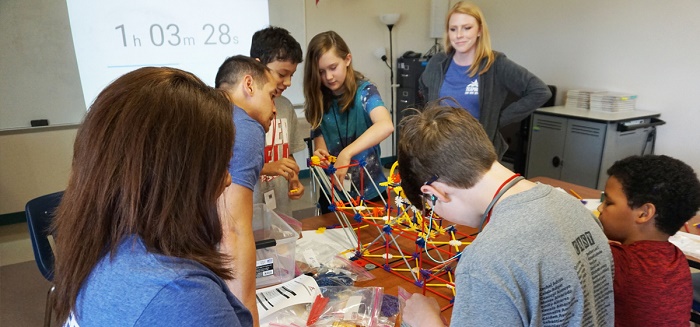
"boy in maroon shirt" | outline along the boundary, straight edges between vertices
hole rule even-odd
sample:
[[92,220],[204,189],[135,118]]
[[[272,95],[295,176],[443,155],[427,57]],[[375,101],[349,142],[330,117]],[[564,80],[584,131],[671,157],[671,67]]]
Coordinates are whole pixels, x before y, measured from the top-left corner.
[[700,207],[700,182],[692,168],[679,160],[665,156],[650,155],[629,157],[615,163],[607,172],[609,176],[605,187],[604,200],[598,208],[601,222],[609,239],[615,266],[614,276],[615,326],[688,326],[692,302],[692,288],[689,267],[684,254],[667,239],[694,216]]

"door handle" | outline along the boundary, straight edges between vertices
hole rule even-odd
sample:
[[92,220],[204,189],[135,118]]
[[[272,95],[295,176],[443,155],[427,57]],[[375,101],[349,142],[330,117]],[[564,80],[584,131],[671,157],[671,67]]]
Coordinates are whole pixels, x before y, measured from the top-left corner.
[[555,156],[552,160],[552,164],[554,167],[558,167],[562,164],[562,160],[557,156]]

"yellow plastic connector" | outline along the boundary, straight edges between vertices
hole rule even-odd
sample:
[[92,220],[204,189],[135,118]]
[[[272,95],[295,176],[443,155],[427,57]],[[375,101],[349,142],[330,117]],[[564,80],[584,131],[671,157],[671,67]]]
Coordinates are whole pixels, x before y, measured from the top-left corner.
[[313,156],[310,158],[312,165],[320,165],[320,158],[317,156]]

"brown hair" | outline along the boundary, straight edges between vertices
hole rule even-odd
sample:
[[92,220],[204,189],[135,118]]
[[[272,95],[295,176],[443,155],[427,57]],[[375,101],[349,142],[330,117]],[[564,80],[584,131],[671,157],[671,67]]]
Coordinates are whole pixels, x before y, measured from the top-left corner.
[[[329,51],[334,51],[337,56],[341,58],[346,58],[350,53],[349,48],[342,38],[334,31],[328,31],[315,35],[308,45],[304,70],[304,94],[306,106],[305,109],[305,117],[314,129],[319,127],[324,113],[330,108],[330,104],[333,96],[331,91],[323,85],[319,71],[318,63],[321,57]],[[347,67],[346,77],[343,86],[344,91],[338,102],[342,114],[352,106],[357,90],[358,81],[363,80],[365,77],[360,73],[355,71],[351,62]]]
[[216,204],[224,182],[234,140],[231,105],[223,92],[209,87],[192,74],[177,69],[147,67],[130,72],[117,79],[102,91],[90,108],[76,136],[71,175],[53,224],[56,235],[55,288],[54,307],[59,321],[65,321],[74,307],[80,289],[99,260],[108,254],[113,255],[121,242],[133,234],[141,239],[149,252],[190,259],[202,264],[222,278],[230,279],[233,273],[226,265],[230,259],[216,250],[223,235]]
[[401,185],[408,199],[418,208],[422,208],[421,192],[419,188],[436,174],[439,181],[454,187],[459,187],[467,189],[473,187],[491,167],[497,158],[493,145],[479,122],[464,109],[441,105],[442,98],[436,101],[429,102],[423,112],[414,109],[415,114],[404,118],[399,125],[401,129],[397,152],[399,173],[401,177]]
[[[445,27],[445,35],[444,39],[446,52],[450,53],[454,51],[448,36],[450,17],[454,14],[465,14],[474,17],[482,35],[477,39],[476,46],[475,56],[468,73],[471,78],[477,73],[482,74],[487,72],[495,61],[495,57],[491,45],[489,30],[482,12],[479,7],[472,3],[461,1],[455,4],[448,12],[446,16]],[[485,57],[486,61],[482,67],[481,63]]]

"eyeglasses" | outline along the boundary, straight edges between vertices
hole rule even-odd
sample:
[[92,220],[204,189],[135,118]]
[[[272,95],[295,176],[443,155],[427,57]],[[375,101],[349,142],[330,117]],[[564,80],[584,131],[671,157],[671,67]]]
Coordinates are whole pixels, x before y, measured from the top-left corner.
[[[421,196],[422,203],[421,204],[421,209],[425,210],[428,206],[424,205],[428,203],[432,211],[432,205],[433,207],[434,203],[431,199],[431,195],[430,194],[422,193]],[[439,175],[435,174],[433,174],[427,181],[422,184],[425,185],[430,185],[434,182],[439,178]]]
[[422,185],[430,185],[434,182],[440,177],[438,176],[440,175],[434,174]]

